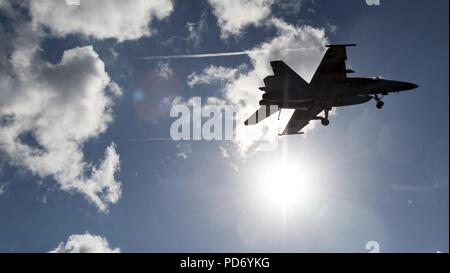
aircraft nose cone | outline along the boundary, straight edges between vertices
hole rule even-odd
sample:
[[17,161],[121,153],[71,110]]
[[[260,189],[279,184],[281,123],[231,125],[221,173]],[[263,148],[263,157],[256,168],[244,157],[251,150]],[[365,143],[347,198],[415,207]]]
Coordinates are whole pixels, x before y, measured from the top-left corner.
[[404,83],[404,90],[409,90],[414,89],[418,87],[418,85],[413,83]]

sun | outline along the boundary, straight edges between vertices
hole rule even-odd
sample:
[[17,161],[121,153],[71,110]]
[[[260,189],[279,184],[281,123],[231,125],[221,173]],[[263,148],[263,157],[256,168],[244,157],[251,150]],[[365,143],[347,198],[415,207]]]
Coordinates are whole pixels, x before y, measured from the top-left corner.
[[303,207],[310,205],[314,192],[313,180],[309,172],[299,164],[282,162],[281,164],[272,166],[269,170],[263,171],[261,179],[261,187],[260,187],[263,199],[267,204],[278,206],[284,209],[287,209],[300,206]]

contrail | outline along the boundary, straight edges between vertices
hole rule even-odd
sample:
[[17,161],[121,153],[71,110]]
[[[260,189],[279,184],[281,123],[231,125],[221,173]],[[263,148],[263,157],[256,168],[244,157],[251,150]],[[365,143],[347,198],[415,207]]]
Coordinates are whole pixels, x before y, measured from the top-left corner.
[[[143,60],[147,60],[168,59],[176,59],[199,58],[209,58],[214,57],[237,56],[243,55],[260,54],[266,54],[270,52],[271,51],[263,50],[245,50],[247,51],[225,52],[217,53],[195,54],[169,55],[153,56],[137,57],[136,59]],[[294,51],[305,50],[316,49],[314,48],[289,48],[287,49],[283,49],[283,51]]]
[[104,143],[115,142],[115,143],[138,142],[157,141],[169,141],[174,140],[171,138],[128,138],[124,139],[119,139],[107,140],[103,140],[93,141],[96,143]]
[[113,142],[137,142],[154,141],[165,141],[174,140],[171,138],[130,138],[128,139],[121,139],[113,140]]
[[[173,140],[175,139],[168,137],[164,138],[130,138],[122,139],[102,140],[96,140],[92,142],[95,143],[112,143],[110,142],[119,143],[129,143],[142,142],[161,141],[172,141],[176,142],[185,141],[190,141],[190,139]],[[223,140],[216,140],[219,141],[229,141],[225,139]]]

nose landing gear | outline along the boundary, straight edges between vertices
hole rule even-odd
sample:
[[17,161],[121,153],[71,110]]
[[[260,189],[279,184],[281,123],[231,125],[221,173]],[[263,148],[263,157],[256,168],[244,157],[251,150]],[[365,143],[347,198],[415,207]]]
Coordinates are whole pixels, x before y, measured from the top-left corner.
[[385,96],[379,97],[377,96],[379,95],[375,95],[373,98],[375,99],[376,103],[377,110],[378,109],[382,109],[383,105],[384,107],[384,103],[381,99]]
[[381,101],[377,101],[376,103],[376,107],[379,109],[382,109],[383,105],[384,107],[384,102],[380,100]]

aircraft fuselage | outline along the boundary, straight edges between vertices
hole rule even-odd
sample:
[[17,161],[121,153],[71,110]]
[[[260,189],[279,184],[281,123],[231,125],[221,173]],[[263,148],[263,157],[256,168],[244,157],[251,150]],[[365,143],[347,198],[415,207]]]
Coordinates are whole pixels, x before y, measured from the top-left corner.
[[[247,125],[253,125],[262,121],[283,108],[295,109],[281,135],[289,135],[298,133],[313,120],[320,120],[324,126],[329,125],[329,113],[331,108],[361,104],[375,99],[377,108],[381,109],[385,103],[381,99],[390,93],[410,90],[418,87],[417,85],[409,82],[386,80],[379,77],[374,78],[348,77],[348,75],[355,72],[347,68],[345,63],[347,59],[346,48],[356,44],[339,44],[335,45],[327,45],[327,49],[321,61],[309,83],[299,75],[290,67],[281,60],[275,60],[270,62],[274,74],[263,78],[264,86],[258,88],[264,92],[259,103],[260,107],[243,123]],[[323,116],[318,115],[323,112]]]
[[356,78],[348,78],[344,81],[331,85],[327,85],[327,83],[311,83],[305,88],[299,92],[283,92],[282,90],[270,89],[263,94],[263,98],[260,102],[260,105],[276,105],[280,108],[284,108],[299,109],[315,107],[322,108],[326,108],[355,105],[367,102],[379,95],[387,95],[388,93],[405,91],[413,89],[418,86],[412,83],[399,81],[387,80],[379,78]]

